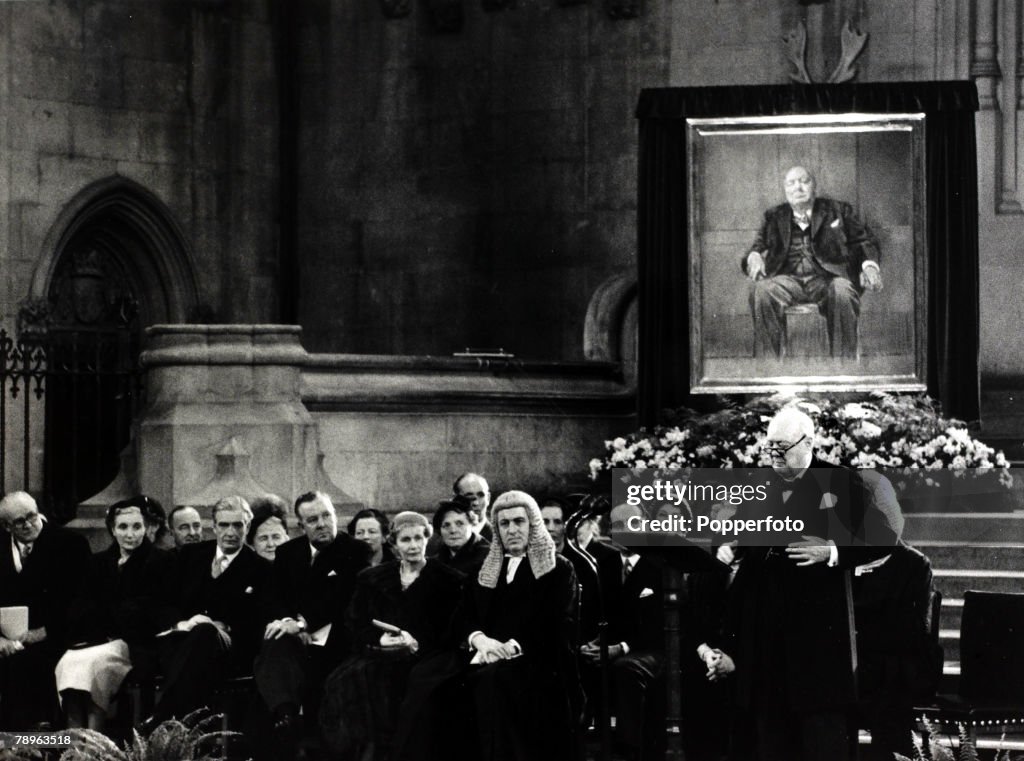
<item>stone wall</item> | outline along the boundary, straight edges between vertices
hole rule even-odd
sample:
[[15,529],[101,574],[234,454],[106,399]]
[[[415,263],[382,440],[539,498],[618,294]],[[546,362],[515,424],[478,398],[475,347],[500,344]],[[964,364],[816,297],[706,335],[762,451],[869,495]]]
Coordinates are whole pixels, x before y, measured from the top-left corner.
[[387,20],[378,2],[331,1],[308,4],[299,29],[301,56],[297,71],[301,117],[299,250],[302,269],[300,319],[310,351],[449,355],[466,347],[499,347],[523,357],[570,360],[583,358],[583,324],[588,301],[604,279],[635,267],[636,129],[633,113],[639,88],[668,81],[671,3],[649,0],[642,18],[611,20],[599,1],[564,8],[554,1],[522,1],[503,11],[486,11],[479,0],[461,1],[462,31],[442,34],[431,24],[427,3],[410,2],[411,15]]
[[6,289],[0,297],[0,306],[8,325],[29,294],[31,281],[61,232],[62,214],[92,184],[115,177],[131,179],[156,197],[182,231],[200,288],[198,312],[208,320],[264,322],[276,312],[277,85],[269,0],[200,3],[171,0],[80,2],[76,0],[0,3],[0,146],[0,165],[5,181],[0,184],[0,267],[4,269]]

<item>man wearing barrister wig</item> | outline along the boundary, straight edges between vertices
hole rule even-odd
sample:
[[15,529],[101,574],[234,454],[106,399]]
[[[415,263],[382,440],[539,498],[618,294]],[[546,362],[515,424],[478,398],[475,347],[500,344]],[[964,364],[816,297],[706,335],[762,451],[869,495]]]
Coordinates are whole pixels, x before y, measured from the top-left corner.
[[422,678],[434,665],[413,673],[398,735],[398,759],[451,758],[457,738],[446,732],[441,753],[420,738],[425,727],[439,725],[425,716],[441,702],[437,697],[444,693],[448,701],[438,719],[468,715],[477,734],[475,746],[464,752],[472,761],[564,761],[576,757],[574,728],[582,703],[575,657],[577,580],[570,562],[557,554],[535,499],[521,490],[501,494],[490,507],[495,539],[474,583],[468,584],[456,615],[455,632],[460,650],[454,657],[458,670],[442,677]]
[[719,650],[703,644],[699,650],[713,680],[735,669],[737,706],[751,719],[752,739],[759,761],[841,761],[850,757],[848,717],[856,698],[850,569],[889,553],[897,538],[888,515],[891,507],[877,504],[878,489],[866,486],[859,473],[814,459],[814,425],[809,417],[795,406],[781,409],[768,425],[766,447],[771,454],[773,471],[765,501],[747,500],[737,511],[736,520],[788,517],[805,522],[801,534],[768,533],[722,546],[717,555],[724,562],[740,562],[730,593],[727,629],[732,632],[732,642]]

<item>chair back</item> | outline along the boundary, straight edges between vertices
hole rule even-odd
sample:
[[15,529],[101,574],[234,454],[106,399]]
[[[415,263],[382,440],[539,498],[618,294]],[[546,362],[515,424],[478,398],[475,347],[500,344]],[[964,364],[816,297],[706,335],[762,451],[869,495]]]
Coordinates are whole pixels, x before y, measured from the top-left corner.
[[974,591],[965,591],[960,636],[961,677],[960,695],[967,701],[990,703],[995,702],[1024,704],[1024,593],[1005,593]]

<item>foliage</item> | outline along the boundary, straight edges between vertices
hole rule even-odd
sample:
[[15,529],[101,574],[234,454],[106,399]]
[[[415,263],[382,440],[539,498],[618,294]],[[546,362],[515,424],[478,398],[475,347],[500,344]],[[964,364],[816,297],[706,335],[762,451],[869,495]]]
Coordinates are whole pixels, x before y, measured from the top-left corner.
[[224,745],[241,735],[237,732],[215,729],[223,719],[223,714],[215,714],[203,707],[180,720],[170,720],[162,722],[146,737],[134,730],[132,742],[126,742],[123,749],[102,733],[86,729],[68,729],[73,738],[73,745],[60,756],[61,761],[202,761],[225,758]]
[[770,466],[770,458],[763,448],[766,422],[782,407],[796,404],[815,420],[817,431],[817,457],[829,463],[857,468],[904,468],[916,471],[950,470],[961,474],[972,468],[999,473],[1000,484],[1008,488],[1012,481],[1006,456],[971,436],[964,421],[941,416],[935,401],[923,394],[893,394],[874,391],[866,401],[843,402],[827,398],[811,399],[780,395],[758,398],[746,404],[702,415],[689,410],[679,410],[677,424],[637,432],[605,442],[605,455],[590,461],[590,477],[595,480],[601,472],[614,468],[653,469],[682,468],[725,468]]
[[[958,723],[959,746],[954,754],[954,749],[941,742],[936,728],[925,716],[921,720],[929,738],[928,747],[926,754],[922,737],[916,733],[912,734],[915,751],[913,759],[894,753],[896,761],[980,761],[979,753],[975,743],[967,731],[965,725]],[[993,761],[1018,761],[1022,757],[1018,754],[1012,754],[1006,749],[1001,749],[996,751]],[[1000,740],[1005,743],[1005,732]]]

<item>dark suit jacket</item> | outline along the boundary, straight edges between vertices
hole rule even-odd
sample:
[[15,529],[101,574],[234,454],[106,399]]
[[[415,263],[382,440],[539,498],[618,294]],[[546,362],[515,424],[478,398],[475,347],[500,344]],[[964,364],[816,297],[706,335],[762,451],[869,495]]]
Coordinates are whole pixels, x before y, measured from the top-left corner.
[[855,610],[860,697],[883,705],[908,707],[915,701],[926,701],[933,695],[942,669],[942,650],[930,635],[930,604],[933,587],[930,560],[915,549],[902,544],[892,548],[884,563],[853,578],[853,598]]
[[[839,566],[832,568],[823,563],[801,568],[784,554],[784,546],[800,536],[771,535],[759,537],[762,542],[772,541],[776,546],[741,545],[737,553],[742,560],[729,595],[728,628],[735,641],[726,651],[733,655],[737,668],[737,699],[742,707],[763,707],[769,701],[799,711],[836,710],[855,701],[853,622],[849,568],[885,555],[890,548],[866,545],[862,539],[867,525],[872,537],[890,536],[895,541],[894,534],[877,527],[886,520],[873,505],[867,490],[856,472],[815,461],[802,478],[790,484],[773,478],[765,501],[746,501],[737,512],[736,519],[789,516],[806,521],[803,533],[837,541]],[[792,495],[784,504],[781,491],[792,488]]]
[[428,560],[416,581],[405,590],[401,588],[400,561],[394,561],[366,569],[358,575],[355,593],[347,613],[347,623],[357,647],[364,650],[378,648],[382,630],[372,624],[373,618],[391,624],[409,632],[418,642],[420,658],[446,645],[455,609],[459,603],[464,576],[459,571],[436,560]]
[[216,541],[212,540],[182,547],[178,556],[178,584],[177,603],[171,624],[198,614],[204,614],[227,625],[232,639],[233,659],[240,665],[251,664],[261,642],[266,621],[267,601],[269,593],[271,564],[245,545],[224,572],[216,580],[211,577],[211,567],[216,551]]
[[29,606],[29,628],[45,627],[47,631],[47,642],[59,648],[67,647],[68,615],[72,602],[78,598],[88,579],[90,552],[88,542],[83,536],[63,528],[45,524],[28,558],[24,560],[22,573],[16,573],[11,548],[11,538],[8,532],[0,530],[0,606]]
[[608,625],[608,645],[626,642],[632,652],[663,652],[665,647],[664,638],[664,602],[662,569],[651,561],[641,556],[625,581],[621,580],[623,564],[620,554],[602,557],[599,569]]
[[454,553],[448,547],[442,543],[435,556],[438,561],[459,571],[472,581],[475,577],[489,552],[490,544],[487,540],[472,533],[469,540]]
[[138,647],[151,645],[154,637],[171,616],[170,601],[173,594],[172,578],[175,560],[171,553],[156,548],[146,540],[122,566],[118,566],[120,551],[116,542],[106,549],[92,555],[88,587],[73,605],[71,611],[71,642],[95,644],[118,638],[125,640],[133,651]]
[[[879,261],[879,250],[876,238],[854,212],[850,204],[823,197],[815,198],[811,219],[811,233],[814,257],[821,266],[833,275],[846,278],[860,291],[861,266],[865,260]],[[793,210],[787,202],[768,210],[752,246],[742,257],[741,266],[745,274],[748,251],[765,252],[765,269],[767,278],[782,274],[791,240]]]
[[310,563],[311,549],[306,536],[296,537],[277,548],[272,573],[273,578],[270,619],[303,616],[311,632],[329,624],[333,624],[327,646],[334,660],[344,656],[348,650],[344,629],[344,613],[350,602],[355,588],[357,575],[369,566],[370,550],[368,545],[339,532],[334,541],[319,551],[314,562]]

